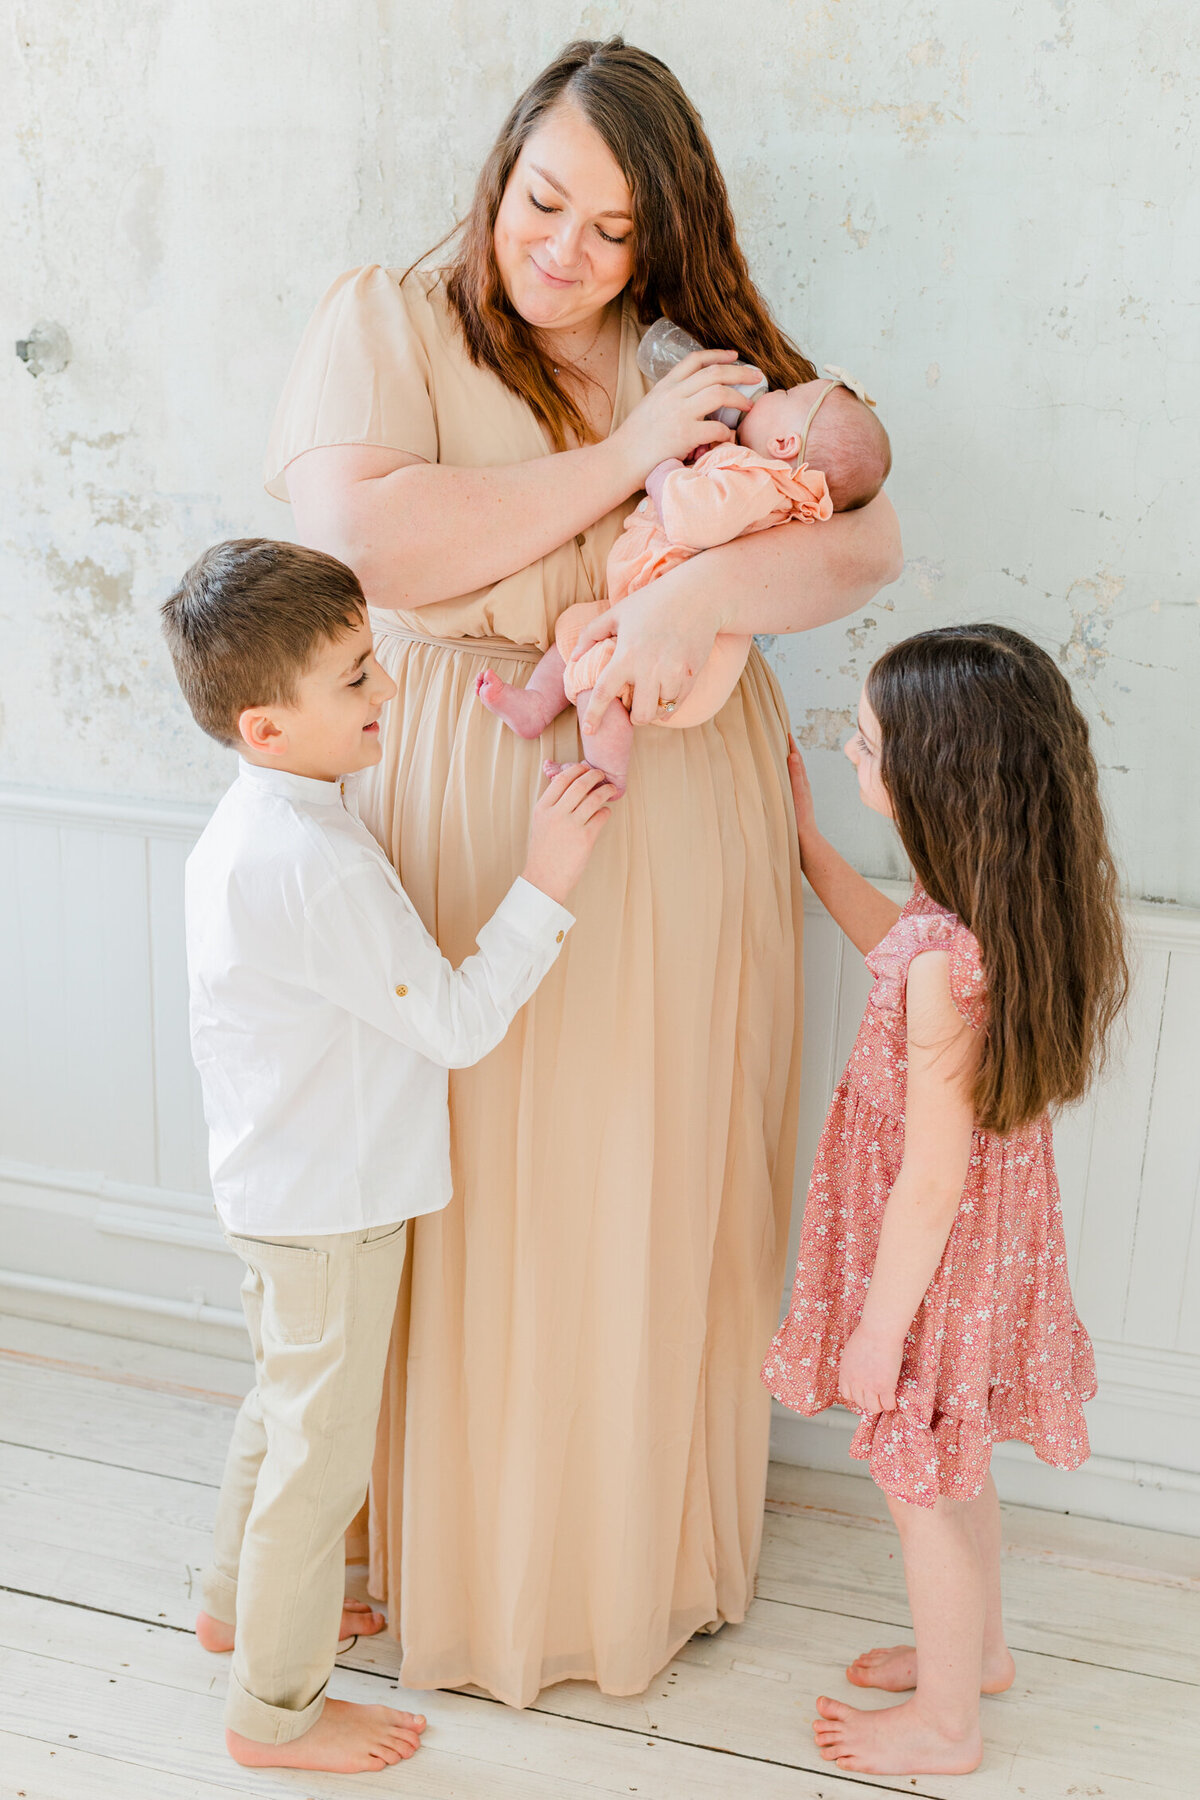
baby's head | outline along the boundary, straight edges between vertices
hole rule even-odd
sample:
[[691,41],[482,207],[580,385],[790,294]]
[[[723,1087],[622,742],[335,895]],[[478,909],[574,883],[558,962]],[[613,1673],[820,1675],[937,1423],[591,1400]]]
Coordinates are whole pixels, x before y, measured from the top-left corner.
[[737,430],[738,441],[758,454],[782,461],[801,461],[824,473],[835,512],[854,510],[868,503],[881,489],[892,465],[889,437],[873,409],[839,381],[821,378],[789,388],[769,391],[754,403]]
[[196,721],[210,736],[254,763],[328,781],[378,762],[381,754],[378,722],[382,705],[395,694],[395,685],[376,661],[363,592],[352,570],[332,556],[291,543],[249,538],[216,544],[196,560],[162,608],[163,628],[180,686]]

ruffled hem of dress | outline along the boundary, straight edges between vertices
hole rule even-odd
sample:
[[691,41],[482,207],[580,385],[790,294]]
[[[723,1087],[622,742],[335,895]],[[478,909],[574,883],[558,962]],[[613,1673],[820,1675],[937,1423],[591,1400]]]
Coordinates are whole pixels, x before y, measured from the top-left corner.
[[[1064,1469],[1078,1468],[1091,1454],[1083,1404],[1097,1393],[1092,1347],[1081,1325],[1075,1327],[1069,1374],[1026,1385],[992,1387],[977,1419],[917,1405],[912,1395],[901,1392],[896,1411],[861,1418],[849,1448],[850,1457],[868,1462],[873,1480],[883,1492],[908,1503],[931,1508],[941,1496],[968,1501],[979,1496],[989,1472],[992,1446],[1003,1441],[1027,1442],[1042,1462]],[[766,1385],[783,1404],[807,1417],[841,1404],[826,1348],[810,1339],[805,1367],[824,1369],[812,1385],[797,1383],[795,1363],[790,1368],[780,1361],[777,1347],[768,1357],[761,1374]]]

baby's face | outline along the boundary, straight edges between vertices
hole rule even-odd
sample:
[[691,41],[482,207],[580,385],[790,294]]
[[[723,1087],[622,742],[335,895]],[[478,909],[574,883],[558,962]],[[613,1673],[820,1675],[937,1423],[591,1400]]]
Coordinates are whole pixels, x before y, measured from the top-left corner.
[[[759,398],[743,417],[737,432],[738,442],[764,457],[793,462],[799,453],[802,432],[810,411],[823,389],[833,385],[826,379],[817,379],[788,389],[771,390]],[[824,407],[819,417],[824,417]]]

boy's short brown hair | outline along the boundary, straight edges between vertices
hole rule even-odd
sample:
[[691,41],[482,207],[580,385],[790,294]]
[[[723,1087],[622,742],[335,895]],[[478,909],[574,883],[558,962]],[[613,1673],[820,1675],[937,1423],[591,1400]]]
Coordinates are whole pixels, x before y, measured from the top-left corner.
[[335,641],[361,624],[366,605],[361,586],[352,569],[329,555],[291,543],[261,539],[228,540],[210,547],[193,563],[161,609],[164,633],[182,691],[196,722],[214,739],[233,748],[239,744],[238,717],[249,706],[294,704],[298,683],[322,642]]

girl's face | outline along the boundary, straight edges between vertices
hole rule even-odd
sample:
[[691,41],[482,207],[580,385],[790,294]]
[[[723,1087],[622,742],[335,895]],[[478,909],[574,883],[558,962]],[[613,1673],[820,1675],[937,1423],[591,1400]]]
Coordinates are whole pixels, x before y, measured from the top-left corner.
[[861,799],[866,806],[888,818],[893,818],[892,806],[882,779],[880,767],[880,725],[871,707],[865,687],[859,701],[857,730],[845,747],[845,753],[856,769]]
[[534,328],[556,332],[586,323],[623,290],[634,270],[632,200],[626,178],[600,136],[574,105],[557,106],[523,145],[504,192],[494,225],[494,250],[506,294],[517,312]]

